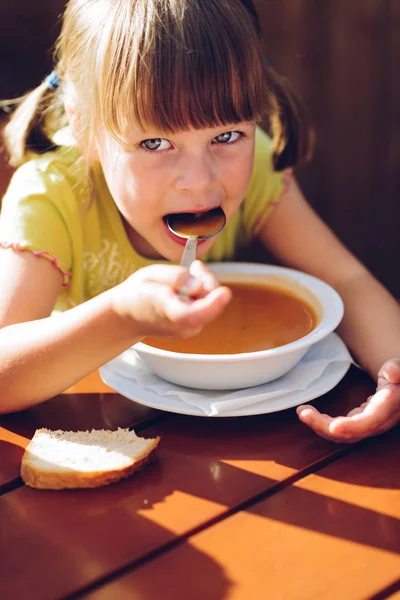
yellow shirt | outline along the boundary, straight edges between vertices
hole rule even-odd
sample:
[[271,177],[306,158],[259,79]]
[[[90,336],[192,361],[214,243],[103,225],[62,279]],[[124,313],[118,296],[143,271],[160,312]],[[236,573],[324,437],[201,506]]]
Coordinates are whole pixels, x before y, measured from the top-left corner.
[[[126,234],[120,214],[113,200],[99,166],[94,168],[91,187],[85,165],[68,128],[58,132],[54,140],[61,148],[30,159],[15,172],[3,200],[0,218],[0,245],[18,250],[27,250],[48,258],[64,274],[64,286],[61,290],[56,305],[56,310],[63,310],[83,302],[116,285],[140,268],[158,261],[144,258],[133,249]],[[232,217],[203,260],[209,262],[232,260],[239,249],[247,246],[264,222],[283,189],[282,174],[273,171],[271,140],[259,127],[256,132],[255,160],[251,180],[239,211]]]

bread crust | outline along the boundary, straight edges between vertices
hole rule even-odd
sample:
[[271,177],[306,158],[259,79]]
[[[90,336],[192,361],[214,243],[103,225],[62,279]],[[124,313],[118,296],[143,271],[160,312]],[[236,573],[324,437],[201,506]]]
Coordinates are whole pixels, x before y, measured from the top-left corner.
[[153,460],[160,438],[156,438],[149,440],[149,444],[140,456],[134,459],[130,465],[120,468],[112,469],[104,471],[76,471],[72,469],[70,471],[62,470],[47,470],[39,467],[33,463],[33,457],[30,451],[30,443],[27,447],[21,463],[21,478],[27,486],[38,489],[58,490],[67,489],[95,488],[115,483],[130,476],[134,472]]

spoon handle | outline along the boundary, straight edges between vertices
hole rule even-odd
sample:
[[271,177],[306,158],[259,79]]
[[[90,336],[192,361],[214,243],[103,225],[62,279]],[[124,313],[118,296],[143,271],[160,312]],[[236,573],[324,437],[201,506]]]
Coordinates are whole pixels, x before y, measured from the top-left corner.
[[180,264],[188,269],[192,263],[196,260],[197,248],[197,241],[198,239],[196,235],[188,237],[182,257]]

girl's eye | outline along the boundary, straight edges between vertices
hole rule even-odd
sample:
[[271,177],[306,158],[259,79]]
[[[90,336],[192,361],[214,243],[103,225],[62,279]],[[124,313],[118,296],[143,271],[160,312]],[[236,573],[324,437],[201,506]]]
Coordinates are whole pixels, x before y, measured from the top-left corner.
[[152,151],[156,151],[170,149],[171,145],[169,141],[163,138],[150,138],[152,139],[147,139],[142,141],[140,144],[145,150]]
[[228,131],[230,132],[226,132],[219,135],[214,138],[214,142],[218,143],[227,144],[232,143],[236,141],[241,137],[241,133],[237,131]]

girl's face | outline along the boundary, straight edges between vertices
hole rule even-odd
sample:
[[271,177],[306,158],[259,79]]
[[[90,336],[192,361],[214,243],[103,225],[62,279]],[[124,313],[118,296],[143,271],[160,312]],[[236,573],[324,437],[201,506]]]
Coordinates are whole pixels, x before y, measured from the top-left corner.
[[[179,263],[183,249],[182,241],[169,232],[165,220],[166,214],[205,211],[222,206],[228,221],[240,206],[251,176],[254,152],[255,126],[254,122],[242,122],[227,126],[185,131],[167,135],[159,131],[130,130],[129,139],[131,150],[126,150],[107,133],[102,133],[97,142],[97,151],[108,187],[123,218],[128,237],[136,251],[143,256],[156,259],[161,257]],[[203,256],[215,242],[215,237],[198,243],[198,257]]]

